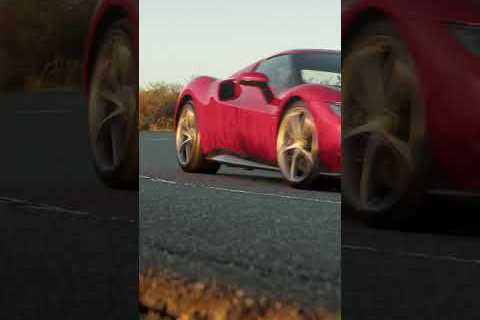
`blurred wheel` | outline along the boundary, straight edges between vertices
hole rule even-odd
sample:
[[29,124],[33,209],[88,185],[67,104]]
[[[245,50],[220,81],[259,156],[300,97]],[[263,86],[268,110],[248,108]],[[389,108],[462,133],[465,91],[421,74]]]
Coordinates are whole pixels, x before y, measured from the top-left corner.
[[302,102],[298,101],[293,104],[286,112],[282,119],[277,136],[277,161],[280,169],[283,176],[291,186],[298,188],[306,188],[311,187],[317,177],[319,162],[317,134],[313,117]]
[[89,126],[90,140],[93,152],[96,171],[100,179],[108,186],[115,188],[138,188],[138,63],[132,41],[132,29],[126,20],[121,20],[111,25],[101,42],[96,59],[91,84],[89,100]]
[[206,160],[201,153],[200,142],[200,135],[197,124],[197,119],[194,107],[192,102],[187,102],[181,109],[176,131],[176,144],[177,160],[182,169],[187,172],[210,173],[212,174],[217,172],[220,167],[220,164]]
[[418,86],[413,61],[407,49],[388,23],[378,22],[365,28],[348,49],[343,62],[343,102],[342,135],[343,165],[342,189],[345,204],[359,214],[370,224],[385,226],[398,226],[411,218],[422,201],[425,186],[426,168],[424,109],[418,95]]

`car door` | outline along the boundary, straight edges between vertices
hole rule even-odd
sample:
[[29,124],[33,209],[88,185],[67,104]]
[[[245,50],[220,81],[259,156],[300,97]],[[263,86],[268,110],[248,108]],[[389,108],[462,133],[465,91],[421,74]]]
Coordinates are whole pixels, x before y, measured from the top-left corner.
[[[273,102],[269,102],[259,88],[242,86],[242,95],[239,100],[240,105],[238,117],[241,124],[238,134],[240,141],[249,141],[242,144],[242,151],[247,154],[258,160],[269,163],[276,163],[276,127],[279,114],[279,106]],[[269,86],[273,93],[273,97],[278,97],[285,91],[296,85],[297,82],[290,55],[285,54],[273,57],[263,61],[258,65],[255,71],[265,74],[269,79]]]
[[[239,84],[239,92],[236,98],[223,101],[218,101],[219,107],[219,112],[222,118],[222,145],[230,152],[243,157],[267,163],[274,163],[276,158],[276,126],[279,110],[279,106],[272,103],[267,100],[260,88],[252,86]],[[275,95],[279,94],[283,91],[291,87],[292,83],[291,75],[292,71],[291,60],[288,55],[281,55],[262,61],[258,66],[255,71],[265,73],[269,78],[271,88]]]
[[[244,133],[249,131],[244,128],[251,125],[248,121],[252,121],[258,125],[259,121],[250,117],[246,117],[246,110],[257,110],[264,99],[262,92],[257,88],[247,86],[238,84],[238,79],[230,79],[221,84],[219,91],[223,91],[238,90],[237,94],[227,99],[219,99],[215,101],[215,112],[218,118],[216,129],[216,136],[215,140],[218,148],[229,153],[245,158],[252,158],[255,156],[251,152],[251,143],[255,144],[255,139],[252,139],[253,133],[249,134],[246,137]],[[231,85],[231,89],[224,89]]]

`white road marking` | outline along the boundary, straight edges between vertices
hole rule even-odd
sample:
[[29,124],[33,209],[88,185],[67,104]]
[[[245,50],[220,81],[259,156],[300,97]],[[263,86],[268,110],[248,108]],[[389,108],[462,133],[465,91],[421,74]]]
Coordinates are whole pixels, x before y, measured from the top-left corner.
[[141,175],[140,178],[143,179],[148,180],[152,182],[156,182],[173,185],[181,185],[191,187],[197,187],[226,192],[235,193],[255,195],[259,196],[274,197],[293,200],[311,201],[312,202],[334,204],[341,204],[341,201],[330,200],[326,200],[315,198],[310,198],[294,196],[285,195],[272,193],[263,193],[251,191],[221,187],[218,187],[200,184],[186,183],[178,183],[177,181],[150,177]]
[[454,262],[467,263],[480,264],[480,260],[460,258],[455,256],[441,256],[429,255],[425,253],[414,252],[402,251],[395,251],[381,250],[377,248],[373,247],[346,245],[340,246],[345,249],[374,252],[380,254],[391,254],[399,256],[404,256],[409,257],[426,259],[447,261]]
[[112,216],[107,218],[102,217],[98,217],[88,212],[81,211],[77,210],[63,208],[51,205],[40,203],[34,203],[30,201],[26,200],[11,198],[4,197],[0,197],[0,203],[4,203],[16,205],[25,208],[48,211],[57,213],[70,215],[75,216],[91,217],[97,219],[103,220],[120,221],[124,220],[130,223],[135,223],[136,221],[132,219],[127,219],[119,217]]
[[62,110],[58,109],[60,110],[30,110],[18,111],[15,113],[20,114],[28,115],[33,114],[60,114],[69,113],[72,111],[70,110]]

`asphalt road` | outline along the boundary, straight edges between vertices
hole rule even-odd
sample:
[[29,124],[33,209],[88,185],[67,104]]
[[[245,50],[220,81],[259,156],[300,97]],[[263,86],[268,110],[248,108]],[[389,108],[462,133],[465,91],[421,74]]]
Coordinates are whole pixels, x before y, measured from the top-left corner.
[[84,98],[77,92],[53,92],[30,94],[18,93],[0,94],[0,283],[0,319],[132,319],[137,316],[138,268],[137,258],[138,250],[137,203],[138,192],[113,191],[104,187],[97,181],[91,162],[91,156],[87,138],[86,105]]
[[351,319],[480,319],[480,306],[478,297],[480,292],[480,208],[476,202],[465,203],[462,199],[446,198],[430,198],[427,205],[420,211],[419,217],[409,227],[402,230],[386,230],[369,228],[356,219],[350,212],[342,212],[342,294],[343,318]]
[[255,170],[249,171],[222,166],[217,175],[190,174],[182,172],[176,161],[173,133],[142,133],[140,137],[141,178],[140,183],[140,271],[155,268],[176,273],[189,278],[211,280],[279,298],[297,301],[308,307],[325,307],[336,310],[340,302],[340,197],[338,186],[329,181],[318,190],[306,191],[292,189],[283,182],[279,173]]

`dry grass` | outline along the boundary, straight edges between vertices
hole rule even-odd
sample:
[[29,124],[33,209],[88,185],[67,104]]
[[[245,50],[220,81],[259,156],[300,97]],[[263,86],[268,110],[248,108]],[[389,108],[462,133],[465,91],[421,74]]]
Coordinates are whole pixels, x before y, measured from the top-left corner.
[[139,92],[139,130],[169,130],[173,129],[173,120],[176,102],[182,86],[178,84],[171,84],[163,82],[151,84],[146,87]]
[[63,87],[79,87],[81,83],[81,74],[83,54],[83,46],[93,8],[97,0],[56,0],[44,1],[17,0],[4,2],[0,7],[0,29],[5,36],[0,37],[0,55],[1,61],[9,61],[1,66],[2,76],[0,80],[0,89],[22,89],[35,90],[44,88]]
[[42,71],[38,74],[33,74],[25,76],[24,87],[27,91],[35,91],[44,89],[57,88],[61,87],[66,88],[79,88],[81,84],[83,64],[79,61],[73,60],[67,60],[61,57],[58,57],[45,65]]
[[153,320],[175,319],[184,320],[270,320],[278,319],[285,320],[337,320],[341,318],[339,314],[335,314],[322,309],[314,311],[308,311],[297,304],[275,301],[265,297],[258,297],[248,294],[244,290],[224,287],[213,283],[189,282],[173,276],[148,274],[139,276],[139,298],[143,313],[144,319]]

